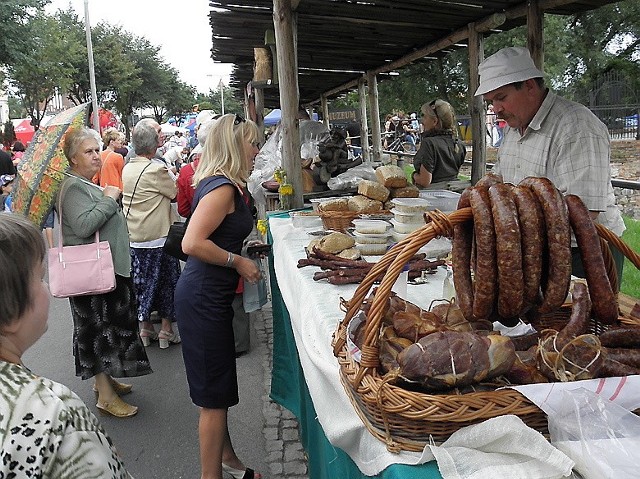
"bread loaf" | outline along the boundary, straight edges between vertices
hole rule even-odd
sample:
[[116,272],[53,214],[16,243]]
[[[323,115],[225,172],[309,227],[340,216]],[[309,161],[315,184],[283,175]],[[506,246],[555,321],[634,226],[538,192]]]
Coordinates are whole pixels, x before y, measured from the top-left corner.
[[348,198],[346,197],[344,198],[335,198],[320,202],[318,206],[318,211],[348,211],[349,209],[348,202]]
[[346,249],[352,248],[355,244],[355,239],[349,235],[339,232],[334,232],[323,237],[316,247],[328,253],[336,254]]
[[382,210],[382,202],[380,201],[371,199],[361,195],[357,195],[349,198],[348,204],[349,210],[354,211],[360,213],[373,213],[378,212]]
[[361,180],[358,185],[358,194],[365,196],[371,199],[376,200],[383,202],[387,200],[390,193],[388,189],[381,184],[373,181],[365,180]]
[[407,186],[407,180],[404,171],[400,167],[393,165],[386,165],[375,169],[376,177],[379,183],[388,188],[401,188]]
[[414,185],[408,184],[407,186],[399,188],[390,188],[390,198],[415,198],[419,197],[419,189]]

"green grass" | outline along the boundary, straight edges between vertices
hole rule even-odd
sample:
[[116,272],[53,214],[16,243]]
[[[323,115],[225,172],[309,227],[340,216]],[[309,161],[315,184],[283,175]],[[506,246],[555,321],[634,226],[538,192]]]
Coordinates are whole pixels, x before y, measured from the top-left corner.
[[[622,283],[620,288],[622,292],[636,298],[640,298],[640,272],[629,260],[625,258],[625,263],[623,269]],[[636,252],[640,252],[640,221],[625,217],[624,216],[624,221],[627,228],[623,234],[622,240]]]

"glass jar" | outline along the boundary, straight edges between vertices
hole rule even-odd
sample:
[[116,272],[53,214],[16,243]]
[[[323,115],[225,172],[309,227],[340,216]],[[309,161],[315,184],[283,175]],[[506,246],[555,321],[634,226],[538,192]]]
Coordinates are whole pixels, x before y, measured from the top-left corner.
[[292,209],[293,199],[293,186],[288,182],[287,178],[286,173],[282,176],[282,181],[278,189],[280,209],[283,210],[288,210]]

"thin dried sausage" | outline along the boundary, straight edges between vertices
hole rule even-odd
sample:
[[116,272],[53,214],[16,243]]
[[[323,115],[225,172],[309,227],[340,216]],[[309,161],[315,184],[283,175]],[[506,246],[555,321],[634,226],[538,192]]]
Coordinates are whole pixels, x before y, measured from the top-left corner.
[[476,260],[473,301],[473,315],[475,319],[488,319],[493,308],[496,296],[497,283],[496,242],[494,228],[488,191],[484,188],[472,187],[469,191],[469,197],[474,219],[474,230],[476,250]]
[[490,187],[488,191],[490,200],[495,233],[498,282],[498,313],[500,317],[507,319],[517,318],[523,307],[523,294],[524,284],[522,264],[521,235],[517,209],[511,193],[511,186],[503,183],[497,183]]
[[521,185],[529,187],[536,196],[542,208],[547,232],[548,256],[548,272],[547,281],[544,290],[542,302],[539,309],[540,313],[549,313],[554,311],[562,305],[566,297],[570,283],[571,271],[570,228],[566,203],[562,195],[548,178],[540,177],[527,177],[520,182]]
[[569,220],[575,236],[592,300],[594,317],[606,324],[611,324],[618,319],[617,299],[608,277],[597,231],[590,216],[589,211],[581,199],[575,195],[566,195],[565,200],[568,208]]
[[[452,248],[452,256],[453,278],[458,304],[465,319],[470,320],[473,318],[473,287],[471,275],[471,257],[473,234],[473,221],[469,221],[454,225],[454,232]],[[466,208],[470,206],[469,197],[469,189],[465,189],[458,201],[458,209]]]
[[536,198],[529,188],[522,186],[514,186],[513,195],[519,216],[521,235],[521,243],[523,259],[522,263],[524,283],[523,298],[526,307],[533,304],[539,299],[542,270],[542,260],[545,247],[545,240],[546,236],[543,213],[541,208]]
[[557,334],[555,341],[555,346],[558,351],[575,338],[579,336],[587,333],[588,329],[589,319],[592,305],[587,287],[584,283],[575,283],[572,295],[573,301],[571,313],[569,321],[565,327]]

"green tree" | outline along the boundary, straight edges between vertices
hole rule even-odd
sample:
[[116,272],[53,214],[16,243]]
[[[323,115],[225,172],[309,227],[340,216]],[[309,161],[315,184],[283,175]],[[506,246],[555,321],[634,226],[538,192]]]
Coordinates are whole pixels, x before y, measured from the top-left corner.
[[44,7],[51,0],[3,0],[0,10],[0,48],[0,65],[9,65],[14,64],[21,60],[24,53],[30,50],[32,46],[29,31],[29,23]]
[[31,118],[35,129],[37,130],[44,115],[48,104],[54,95],[59,92],[65,92],[69,86],[74,69],[72,63],[69,59],[78,53],[78,45],[66,37],[66,31],[63,25],[54,17],[39,15],[30,22],[28,30],[31,34],[29,38],[33,46],[32,50],[23,54],[20,61],[7,67],[8,75],[12,86],[16,89],[24,107]]

